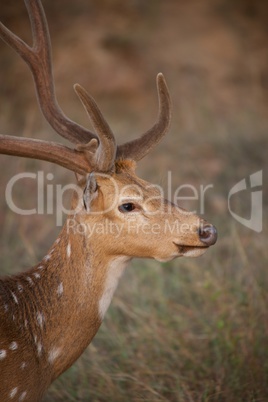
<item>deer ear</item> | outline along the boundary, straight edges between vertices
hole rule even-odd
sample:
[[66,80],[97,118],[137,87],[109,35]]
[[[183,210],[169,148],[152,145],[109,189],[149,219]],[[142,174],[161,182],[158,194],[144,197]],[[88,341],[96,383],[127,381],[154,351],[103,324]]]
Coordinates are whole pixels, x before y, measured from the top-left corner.
[[83,193],[83,203],[86,211],[89,212],[90,208],[90,203],[91,205],[92,200],[96,198],[98,191],[98,186],[95,175],[93,172],[89,174],[86,179],[86,184]]
[[74,172],[78,185],[82,187],[85,186],[86,182],[86,174],[80,174],[76,172]]

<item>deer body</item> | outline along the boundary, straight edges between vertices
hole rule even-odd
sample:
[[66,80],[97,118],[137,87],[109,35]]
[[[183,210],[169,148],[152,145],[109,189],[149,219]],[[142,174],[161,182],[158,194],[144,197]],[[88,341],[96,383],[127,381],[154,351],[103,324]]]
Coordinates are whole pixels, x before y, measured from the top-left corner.
[[59,236],[41,262],[30,270],[12,277],[0,279],[0,401],[36,402],[40,400],[51,382],[72,365],[90,343],[100,326],[118,283],[129,261],[134,257],[153,258],[160,261],[167,261],[180,256],[196,257],[203,254],[217,239],[216,229],[198,216],[183,210],[165,199],[159,188],[137,177],[135,173],[135,165],[167,132],[170,121],[170,98],[163,74],[157,76],[159,107],[158,118],[154,126],[136,140],[117,146],[112,132],[94,100],[82,87],[76,85],[75,89],[92,122],[95,132],[91,132],[69,120],[59,108],[54,91],[49,34],[45,17],[40,0],[25,0],[30,18],[34,40],[33,48],[27,45],[0,23],[0,35],[27,63],[32,71],[42,112],[55,130],[74,144],[74,149],[59,144],[38,140],[0,135],[0,153],[40,159],[56,163],[75,172],[78,184],[73,196],[70,214]]
[[[0,323],[0,374],[1,380],[0,389],[1,401],[18,400],[25,394],[25,401],[39,401],[52,381],[73,364],[88,345],[98,330],[113,293],[117,284],[117,279],[123,271],[126,265],[125,259],[103,258],[99,255],[93,257],[88,249],[85,253],[83,235],[78,236],[72,244],[72,236],[67,239],[64,227],[61,233],[45,258],[36,266],[29,271],[4,281],[0,282]],[[74,246],[72,252],[68,252],[70,244]],[[17,390],[15,398],[10,397]]]

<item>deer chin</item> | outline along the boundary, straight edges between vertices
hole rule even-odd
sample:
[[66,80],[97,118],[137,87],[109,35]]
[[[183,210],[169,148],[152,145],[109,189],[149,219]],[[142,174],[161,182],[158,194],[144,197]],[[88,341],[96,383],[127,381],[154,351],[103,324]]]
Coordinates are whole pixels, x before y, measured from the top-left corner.
[[205,253],[208,248],[209,247],[203,246],[184,246],[174,243],[177,247],[178,250],[172,254],[167,257],[152,257],[156,260],[160,262],[167,262],[171,261],[176,258],[181,257],[192,257],[192,258],[201,256]]
[[205,253],[208,247],[201,247],[183,246],[179,246],[180,251],[180,255],[186,257],[191,257],[193,258],[201,256]]
[[191,258],[200,257],[202,255],[207,251],[208,247],[188,247],[187,246],[188,250],[185,250],[182,255],[184,257],[193,257]]

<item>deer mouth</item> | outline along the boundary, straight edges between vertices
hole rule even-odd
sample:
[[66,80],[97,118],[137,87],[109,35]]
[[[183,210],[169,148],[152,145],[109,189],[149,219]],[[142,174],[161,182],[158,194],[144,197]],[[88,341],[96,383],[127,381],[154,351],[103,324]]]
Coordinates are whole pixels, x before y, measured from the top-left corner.
[[191,257],[198,257],[204,254],[208,248],[208,246],[185,246],[174,243],[177,246],[178,250],[180,256]]

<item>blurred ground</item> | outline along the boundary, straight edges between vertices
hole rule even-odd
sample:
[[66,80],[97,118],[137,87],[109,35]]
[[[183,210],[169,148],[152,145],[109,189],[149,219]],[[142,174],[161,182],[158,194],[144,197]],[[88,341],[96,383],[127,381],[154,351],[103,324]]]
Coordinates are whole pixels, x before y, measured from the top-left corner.
[[[59,102],[68,117],[87,125],[87,119],[72,89],[74,83],[79,82],[93,95],[113,128],[119,143],[138,135],[152,124],[157,112],[155,77],[160,70],[164,73],[173,98],[173,120],[171,132],[157,149],[140,163],[139,172],[145,179],[166,186],[168,169],[172,172],[173,189],[186,182],[196,186],[213,184],[206,197],[205,217],[219,228],[219,240],[216,246],[199,260],[178,260],[164,265],[151,261],[136,261],[123,279],[103,326],[92,345],[75,366],[51,388],[47,401],[229,401],[268,401],[267,254],[267,207],[268,51],[268,3],[264,1],[196,0],[186,1],[164,0],[97,0],[56,1],[43,0],[52,36],[55,81]],[[17,216],[7,208],[4,193],[8,180],[18,172],[43,170],[54,174],[54,183],[69,183],[74,179],[72,174],[46,163],[1,156],[0,240],[1,272],[9,273],[28,268],[44,255],[58,231],[53,215],[27,217]],[[4,44],[0,43],[0,133],[55,139],[55,135],[39,113],[30,74],[22,61]],[[256,233],[242,226],[233,219],[227,209],[227,194],[234,184],[260,169],[264,175],[263,191],[264,227],[262,233]],[[29,25],[23,2],[13,0],[1,5],[0,19],[23,38],[30,41]],[[33,207],[36,197],[35,183],[30,180],[20,184],[16,193],[17,201],[29,208]],[[246,192],[235,199],[236,213],[250,214],[250,193]],[[198,203],[182,202],[183,206],[200,209]]]

